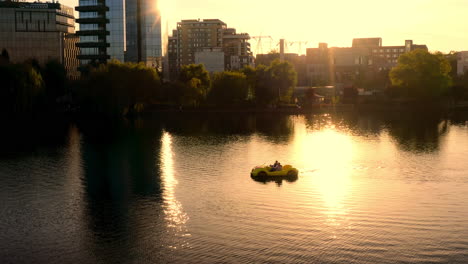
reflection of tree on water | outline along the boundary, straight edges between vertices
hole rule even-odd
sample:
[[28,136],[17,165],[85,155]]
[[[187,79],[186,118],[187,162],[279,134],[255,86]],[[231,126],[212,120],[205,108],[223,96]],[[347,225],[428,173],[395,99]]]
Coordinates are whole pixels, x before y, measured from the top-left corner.
[[274,113],[272,114],[257,115],[256,124],[257,132],[265,136],[266,139],[274,143],[285,143],[289,141],[294,131],[294,127],[293,116],[282,114]]
[[351,112],[333,113],[305,115],[306,127],[311,130],[316,131],[333,128],[332,129],[360,136],[379,135],[384,129],[388,131],[389,135],[394,138],[400,148],[410,151],[434,151],[439,149],[440,137],[447,132],[449,122],[438,113],[429,113],[427,114],[415,112],[407,112],[401,113],[395,112],[365,113],[355,112]]
[[373,113],[365,113],[365,114],[353,111],[346,112],[340,112],[316,114],[305,115],[306,127],[308,130],[317,131],[332,128],[337,130],[351,133],[357,135],[378,135],[381,133],[383,125],[383,121],[381,117]]
[[460,111],[452,112],[450,118],[451,123],[455,125],[462,126],[468,126],[468,111],[464,110],[466,111]]
[[288,142],[293,132],[293,123],[292,116],[283,114],[273,113],[254,114],[240,113],[194,113],[192,114],[177,114],[169,116],[163,120],[166,130],[171,133],[187,136],[228,135],[250,135],[258,133],[267,139],[273,142]]
[[[88,218],[89,227],[96,240],[95,245],[100,254],[104,255],[108,252],[119,253],[112,256],[102,256],[116,261],[127,258],[125,255],[136,241],[132,234],[137,232],[138,224],[133,222],[138,220],[130,217],[136,199],[149,199],[157,201],[161,201],[161,184],[158,176],[159,168],[159,163],[156,152],[159,148],[161,133],[161,129],[157,126],[152,127],[147,125],[140,127],[138,123],[104,122],[103,121],[80,123],[79,127],[83,135],[84,187],[87,200]],[[151,208],[157,211],[158,208]],[[145,213],[140,211],[140,215]]]
[[21,119],[17,120],[3,120],[2,125],[2,129],[0,129],[0,144],[1,148],[0,153],[2,157],[13,153],[15,156],[24,154],[29,156],[35,153],[39,152],[44,155],[53,150],[56,151],[60,147],[64,147],[67,142],[70,124],[67,120],[47,119],[40,119],[30,120]]
[[448,121],[436,115],[432,116],[417,115],[411,114],[407,114],[405,115],[400,115],[396,118],[392,118],[387,121],[387,127],[389,134],[397,143],[400,148],[407,151],[426,152],[431,152],[439,150],[441,136],[445,134],[448,130]]

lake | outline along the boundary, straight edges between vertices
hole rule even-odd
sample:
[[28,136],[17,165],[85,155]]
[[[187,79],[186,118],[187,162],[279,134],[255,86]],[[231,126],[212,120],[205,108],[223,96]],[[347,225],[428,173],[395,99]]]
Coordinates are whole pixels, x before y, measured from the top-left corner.
[[[445,114],[423,113],[366,113],[350,112],[297,115],[261,114],[165,114],[161,117],[114,121],[94,120],[71,122],[53,120],[37,122],[6,122],[0,133],[0,227],[0,263],[468,263],[468,113]],[[270,164],[277,160],[294,166],[300,170],[298,179],[260,180],[250,178],[250,171],[255,165]]]

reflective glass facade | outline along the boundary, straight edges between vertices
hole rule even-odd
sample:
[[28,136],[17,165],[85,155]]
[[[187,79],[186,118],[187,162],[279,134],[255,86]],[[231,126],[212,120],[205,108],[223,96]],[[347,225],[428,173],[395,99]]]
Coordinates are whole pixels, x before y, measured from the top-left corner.
[[141,61],[150,66],[156,66],[161,63],[160,59],[162,55],[161,42],[161,17],[158,9],[157,8],[157,1],[145,0],[126,0],[126,31],[127,43],[126,61],[132,61],[134,62]]
[[106,4],[109,8],[109,12],[106,12],[106,16],[109,20],[111,22],[107,24],[107,29],[110,33],[107,37],[107,42],[111,45],[107,49],[108,56],[109,54],[112,59],[116,59],[123,62],[124,61],[125,41],[125,8],[123,0],[106,0]]
[[138,47],[139,45],[138,26],[138,22],[139,16],[137,15],[140,8],[138,5],[142,0],[125,0],[126,8],[126,50],[125,61],[133,61],[135,62],[139,60],[139,51]]
[[161,16],[159,12],[156,7],[156,1],[144,0],[140,0],[143,2],[142,6],[143,6],[142,10],[148,10],[142,17],[142,60],[149,66],[155,66],[160,63],[159,59],[160,59],[162,55],[161,40]]
[[[157,67],[161,65],[162,48],[161,41],[161,23],[160,14],[157,8],[157,1],[153,0],[80,0],[77,9],[80,13],[79,17],[80,29],[80,43],[78,44],[82,50],[81,55],[89,55],[80,57],[83,63],[97,58],[100,62],[110,59],[116,59],[121,61],[136,62],[143,62],[149,66]],[[92,57],[94,50],[96,58]],[[90,51],[91,47],[97,48]]]

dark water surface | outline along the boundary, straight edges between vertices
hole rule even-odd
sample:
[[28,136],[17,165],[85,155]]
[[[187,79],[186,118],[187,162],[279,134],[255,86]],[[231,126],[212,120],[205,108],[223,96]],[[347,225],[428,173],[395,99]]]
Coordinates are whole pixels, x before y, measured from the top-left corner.
[[[162,118],[115,122],[106,121],[68,122],[6,123],[0,134],[0,263],[468,263],[468,114],[444,116],[415,114],[398,114],[376,115],[350,113],[295,116],[251,115],[175,115]],[[251,179],[248,172],[256,165],[272,163],[277,159],[284,164],[291,163],[301,171],[298,179],[273,181]]]

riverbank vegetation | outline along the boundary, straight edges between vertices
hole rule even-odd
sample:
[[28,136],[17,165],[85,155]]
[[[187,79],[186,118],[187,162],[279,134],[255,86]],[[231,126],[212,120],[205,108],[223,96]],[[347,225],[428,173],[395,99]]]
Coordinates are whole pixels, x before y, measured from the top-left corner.
[[447,96],[452,83],[452,77],[450,76],[451,68],[449,61],[440,53],[433,53],[433,54],[421,49],[418,49],[411,52],[401,55],[398,60],[398,65],[391,70],[389,74],[393,87],[390,88],[394,96],[403,97],[420,100],[432,100]]
[[4,50],[0,57],[0,114],[16,114],[33,113],[38,111],[51,112],[58,111],[63,105],[64,98],[67,94],[67,88],[70,84],[66,76],[66,71],[63,65],[56,61],[52,60],[41,66],[34,60],[30,60],[23,63],[10,63],[8,54]]
[[[2,114],[17,114],[45,112],[72,112],[94,114],[127,115],[143,112],[164,110],[205,109],[270,109],[284,105],[295,106],[298,98],[308,102],[302,105],[309,108],[315,100],[319,103],[323,102],[323,97],[310,88],[301,94],[296,91],[297,74],[290,62],[273,61],[269,66],[246,67],[239,71],[228,71],[209,74],[203,65],[194,64],[182,66],[177,79],[170,81],[163,81],[162,74],[155,69],[142,64],[111,61],[106,64],[90,66],[80,80],[67,80],[65,68],[59,62],[51,61],[41,66],[34,59],[20,64],[10,62],[8,55],[3,52],[0,56],[0,76],[2,84],[0,90],[0,110]],[[421,50],[415,50],[401,56],[397,65],[386,76],[392,83],[382,92],[379,100],[370,101],[380,106],[400,100],[412,102],[440,102],[468,100],[468,74],[459,76],[453,69],[453,58],[439,53],[431,53]],[[357,89],[344,89],[339,95],[335,88],[328,104],[359,103]],[[350,96],[354,100],[345,100]]]

